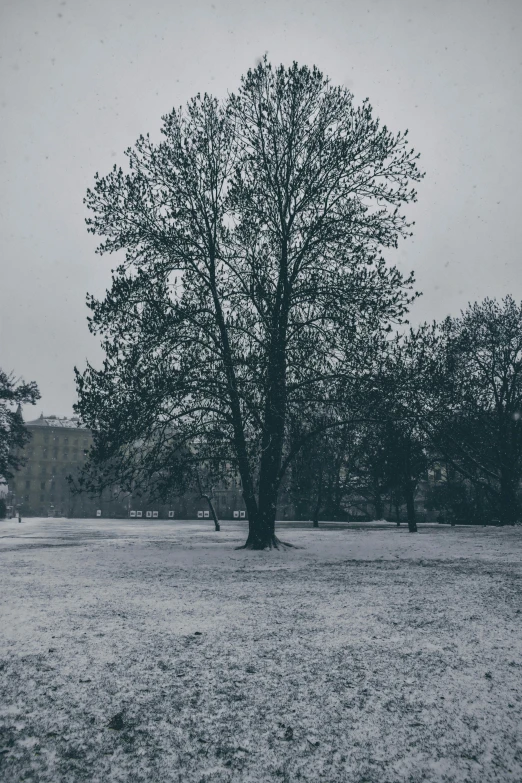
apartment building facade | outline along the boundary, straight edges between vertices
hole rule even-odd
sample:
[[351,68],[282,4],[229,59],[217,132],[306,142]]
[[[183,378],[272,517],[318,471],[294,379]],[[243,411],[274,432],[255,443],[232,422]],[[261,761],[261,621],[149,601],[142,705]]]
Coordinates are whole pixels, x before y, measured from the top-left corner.
[[38,419],[24,423],[32,438],[23,451],[26,463],[9,482],[8,496],[10,505],[26,516],[73,516],[90,515],[93,503],[87,498],[73,494],[67,480],[67,476],[77,477],[85,461],[93,438],[90,431],[75,418],[46,417],[42,414]]
[[[42,415],[38,418],[24,424],[32,437],[22,452],[26,463],[9,482],[7,489],[7,502],[11,514],[19,513],[23,516],[57,516],[83,518],[101,517],[106,518],[123,518],[127,517],[176,519],[206,518],[208,514],[208,503],[192,490],[161,503],[145,496],[134,497],[113,487],[94,497],[85,493],[78,494],[73,492],[67,477],[77,478],[86,460],[92,441],[92,432],[75,418]],[[217,487],[214,496],[215,507],[220,518],[247,518],[239,482],[232,482],[226,487]]]

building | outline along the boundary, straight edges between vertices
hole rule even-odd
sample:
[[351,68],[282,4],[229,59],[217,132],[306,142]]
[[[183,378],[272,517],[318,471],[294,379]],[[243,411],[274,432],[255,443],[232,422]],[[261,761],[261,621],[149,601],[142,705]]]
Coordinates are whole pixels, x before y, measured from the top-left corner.
[[9,482],[9,503],[24,516],[76,516],[91,515],[92,500],[72,493],[67,479],[69,475],[76,478],[85,460],[93,438],[90,431],[75,418],[61,418],[42,415],[34,421],[26,422],[25,426],[31,435],[31,439],[24,449],[23,453],[26,459],[26,463]]
[[[101,495],[77,494],[72,491],[67,477],[76,478],[85,462],[93,439],[90,430],[79,422],[78,418],[47,416],[41,414],[40,418],[24,423],[31,436],[23,451],[26,463],[8,483],[7,504],[12,514],[19,512],[22,516],[44,516],[124,518],[128,517],[190,519],[209,516],[208,503],[194,491],[189,491],[180,497],[173,497],[170,502],[159,502],[146,497],[132,497],[116,488],[105,490]],[[244,501],[241,494],[240,483],[237,479],[215,488],[214,499],[217,514],[221,519],[246,518]]]

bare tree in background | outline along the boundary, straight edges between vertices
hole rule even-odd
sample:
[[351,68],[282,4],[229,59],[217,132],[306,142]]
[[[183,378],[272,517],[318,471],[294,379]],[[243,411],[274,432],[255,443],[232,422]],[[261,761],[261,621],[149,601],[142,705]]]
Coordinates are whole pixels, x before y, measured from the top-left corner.
[[497,511],[501,524],[513,524],[521,519],[519,485],[522,478],[522,306],[508,296],[500,302],[487,298],[483,302],[471,304],[458,318],[447,318],[440,326],[440,418],[436,420],[433,435],[441,454],[466,478],[489,497]]

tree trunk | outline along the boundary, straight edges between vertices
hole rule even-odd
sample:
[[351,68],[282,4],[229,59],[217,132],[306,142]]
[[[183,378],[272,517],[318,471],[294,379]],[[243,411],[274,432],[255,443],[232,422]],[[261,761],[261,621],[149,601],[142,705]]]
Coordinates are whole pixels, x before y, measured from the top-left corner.
[[288,284],[287,251],[287,242],[283,239],[281,250],[281,264],[271,319],[271,329],[272,333],[267,371],[268,384],[263,416],[263,432],[261,444],[262,455],[260,463],[259,478],[258,511],[249,522],[249,532],[247,540],[243,548],[255,549],[276,548],[280,546],[291,546],[278,540],[275,534],[275,523],[285,429],[287,399],[286,376],[286,340],[290,302],[290,289]]
[[251,519],[249,515],[249,533],[244,548],[253,549],[278,548],[279,542],[275,534],[275,522],[277,510],[277,498],[278,492],[277,477],[280,461],[277,460],[277,454],[273,443],[268,445],[261,462],[258,509],[257,513]]
[[283,337],[279,334],[272,351],[273,355],[271,363],[271,382],[266,400],[264,414],[264,431],[261,445],[262,449],[259,477],[258,509],[251,519],[249,514],[249,533],[244,548],[257,550],[285,546],[275,535],[275,522],[280,478],[279,474],[282,458],[286,408],[286,385],[285,378],[286,366]]
[[251,518],[249,514],[249,531],[246,543],[237,549],[248,549],[259,550],[277,548],[281,546],[292,546],[279,540],[275,534],[275,523],[277,510],[278,488],[278,475],[281,462],[282,446],[282,439],[277,438],[268,443],[261,462],[258,510]]
[[318,477],[317,491],[317,495],[316,502],[313,515],[313,527],[318,529],[319,525],[319,515],[321,507],[322,502],[323,486],[323,470],[321,465]]
[[209,506],[209,509],[213,519],[215,527],[215,531],[218,532],[220,531],[220,525],[212,502],[211,498],[208,494],[203,492],[200,477],[198,472],[196,475],[197,481],[200,497],[206,500]]
[[400,507],[398,499],[395,499],[395,504],[394,502],[395,507],[396,517],[396,523],[398,527],[399,527],[401,523],[400,512]]
[[265,468],[263,479],[260,483],[258,511],[251,519],[249,515],[249,531],[246,543],[236,549],[243,549],[262,550],[283,547],[290,547],[294,545],[281,541],[275,534],[275,525],[277,509],[278,489],[278,472],[280,464],[280,453],[279,459],[269,460]]
[[409,532],[418,532],[417,527],[415,514],[414,499],[414,493],[412,487],[408,486],[405,491],[406,500],[407,514],[408,528]]
[[502,470],[501,474],[500,489],[500,525],[514,525],[517,520],[518,512],[518,505],[513,481],[510,470]]
[[256,519],[249,520],[249,531],[247,540],[244,544],[236,549],[245,549],[260,550],[276,548],[286,545],[279,540],[275,534],[275,513],[270,515],[265,512],[263,515],[259,512]]
[[384,515],[384,507],[380,490],[377,488],[374,494],[374,502],[375,516],[376,520],[381,520]]
[[416,484],[412,479],[411,460],[411,443],[408,439],[405,444],[406,447],[404,456],[403,469],[403,480],[404,496],[406,501],[408,528],[409,533],[418,532],[417,528],[414,501],[414,496]]
[[209,506],[209,509],[213,519],[215,527],[215,531],[218,532],[220,531],[220,524],[217,516],[210,496],[203,494],[202,496],[207,502]]

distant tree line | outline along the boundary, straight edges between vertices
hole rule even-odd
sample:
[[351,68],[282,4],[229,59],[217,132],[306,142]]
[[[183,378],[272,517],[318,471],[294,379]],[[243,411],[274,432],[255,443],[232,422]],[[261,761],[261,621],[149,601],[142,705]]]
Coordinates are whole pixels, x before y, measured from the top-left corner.
[[452,522],[513,524],[521,519],[522,437],[522,307],[509,296],[500,302],[490,299],[469,306],[460,316],[414,330],[382,347],[382,366],[366,396],[367,419],[319,439],[295,461],[289,490],[300,513],[331,519],[346,518],[346,508],[358,502],[372,506],[374,518],[400,518],[403,508],[411,531],[416,530],[415,496],[419,482],[427,477],[428,467],[441,473],[425,487],[426,508],[442,521]]

